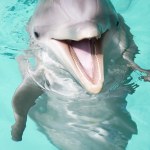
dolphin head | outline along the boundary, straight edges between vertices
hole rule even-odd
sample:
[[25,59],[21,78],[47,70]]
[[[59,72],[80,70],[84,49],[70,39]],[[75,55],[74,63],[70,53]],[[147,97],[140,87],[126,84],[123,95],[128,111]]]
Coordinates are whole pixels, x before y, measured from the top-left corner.
[[28,31],[32,39],[36,40],[40,43],[44,44],[48,47],[50,52],[56,55],[57,59],[65,66],[66,70],[70,72],[79,83],[89,92],[95,94],[100,92],[102,88],[104,80],[103,51],[103,37],[107,31],[117,24],[117,14],[114,8],[108,0],[61,0],[42,0],[37,8],[28,25]]

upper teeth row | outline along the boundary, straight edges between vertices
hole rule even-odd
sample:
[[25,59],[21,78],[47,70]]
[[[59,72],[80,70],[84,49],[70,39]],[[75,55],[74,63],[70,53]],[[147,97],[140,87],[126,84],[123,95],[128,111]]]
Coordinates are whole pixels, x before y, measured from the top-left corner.
[[[97,40],[100,39],[100,35],[97,35],[99,36],[95,37]],[[89,40],[90,40],[94,38],[89,38]]]

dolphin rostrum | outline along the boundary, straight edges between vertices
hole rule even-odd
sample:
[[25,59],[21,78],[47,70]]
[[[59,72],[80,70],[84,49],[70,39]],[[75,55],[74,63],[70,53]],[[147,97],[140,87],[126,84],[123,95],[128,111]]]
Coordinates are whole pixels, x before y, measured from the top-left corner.
[[30,109],[30,116],[37,124],[42,132],[61,150],[124,150],[129,140],[133,134],[137,133],[136,125],[132,120],[130,115],[126,109],[126,103],[125,99],[128,94],[132,94],[138,85],[131,83],[131,79],[130,75],[133,70],[138,70],[145,73],[144,80],[149,82],[150,78],[150,74],[149,70],[145,70],[134,63],[135,56],[139,51],[133,40],[133,37],[128,26],[124,22],[122,16],[116,12],[113,6],[109,0],[41,0],[34,14],[31,18],[27,27],[30,37],[30,48],[23,54],[18,57],[20,69],[23,77],[23,81],[16,91],[13,98],[13,106],[15,118],[15,123],[12,127],[12,139],[16,141],[22,140],[22,135],[26,125],[27,115]]

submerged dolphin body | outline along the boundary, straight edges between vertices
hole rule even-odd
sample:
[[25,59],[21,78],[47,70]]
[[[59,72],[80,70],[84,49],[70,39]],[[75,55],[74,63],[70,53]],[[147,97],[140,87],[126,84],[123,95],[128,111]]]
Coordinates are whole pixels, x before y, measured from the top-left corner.
[[36,122],[42,132],[47,136],[49,140],[62,150],[124,150],[131,136],[137,132],[136,126],[126,109],[126,96],[133,93],[137,85],[131,83],[130,73],[134,70],[138,70],[147,74],[143,79],[149,81],[149,71],[145,70],[141,68],[133,62],[135,56],[138,52],[138,49],[134,42],[128,26],[124,22],[123,18],[116,12],[109,0],[42,0],[40,4],[28,25],[28,31],[30,35],[30,49],[18,57],[20,68],[24,79],[22,84],[18,88],[15,93],[13,99],[13,106],[16,121],[12,128],[12,139],[18,141],[22,140],[22,135],[26,125],[27,115],[31,106],[30,114],[31,118]]

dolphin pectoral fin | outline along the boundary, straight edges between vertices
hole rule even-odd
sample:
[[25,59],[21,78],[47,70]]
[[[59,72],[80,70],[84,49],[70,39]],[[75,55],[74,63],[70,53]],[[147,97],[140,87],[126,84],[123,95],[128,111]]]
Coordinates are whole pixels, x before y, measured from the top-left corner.
[[128,66],[133,70],[137,70],[141,72],[142,73],[147,74],[145,76],[141,76],[141,80],[142,78],[145,82],[146,81],[150,82],[150,70],[147,70],[142,68],[138,65],[131,59],[130,58],[128,53],[130,52],[126,51],[123,53],[123,57],[127,62]]
[[35,100],[43,93],[42,89],[34,82],[30,76],[26,78],[25,78],[23,82],[16,91],[14,96],[13,99],[12,106],[13,104],[14,115],[15,119],[15,123],[12,127],[11,136],[12,134],[12,139],[16,141],[21,141],[22,139],[22,135],[24,130],[26,126],[27,115],[30,108],[35,104]]
[[19,116],[18,114],[18,117],[16,113],[15,115],[16,123],[10,128],[12,128],[11,132],[12,138],[14,141],[21,141],[22,139],[22,135],[24,130],[26,126],[26,123],[25,123],[27,119],[28,118],[24,116],[24,117]]

